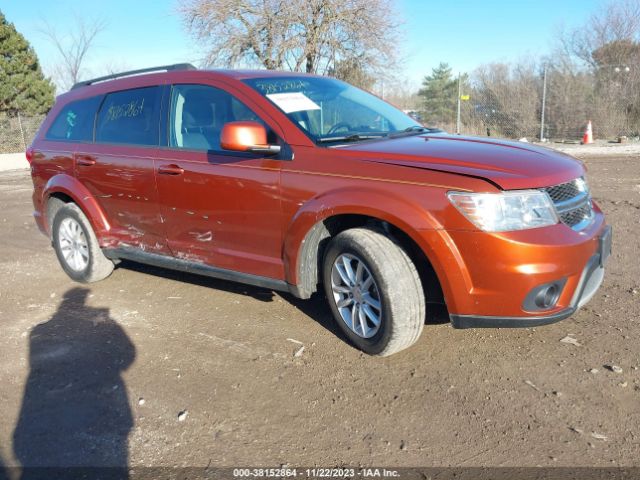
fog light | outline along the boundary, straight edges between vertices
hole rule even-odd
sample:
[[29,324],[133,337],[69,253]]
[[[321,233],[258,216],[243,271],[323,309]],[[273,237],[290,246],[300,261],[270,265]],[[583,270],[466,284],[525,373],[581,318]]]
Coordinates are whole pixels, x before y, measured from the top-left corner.
[[539,308],[543,309],[547,309],[553,307],[557,301],[559,297],[559,289],[556,284],[552,284],[538,292],[535,298],[535,303]]
[[566,278],[563,279],[537,286],[529,292],[523,303],[523,309],[526,311],[533,311],[548,310],[556,306],[566,282]]

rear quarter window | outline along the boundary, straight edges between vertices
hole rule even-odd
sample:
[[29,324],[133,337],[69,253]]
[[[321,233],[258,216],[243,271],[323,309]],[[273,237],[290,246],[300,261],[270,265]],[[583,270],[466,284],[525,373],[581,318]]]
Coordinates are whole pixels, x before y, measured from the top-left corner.
[[102,97],[102,95],[90,98],[74,101],[63,107],[56,117],[45,136],[46,140],[61,141],[91,142],[93,139],[93,133],[95,116]]
[[146,87],[111,93],[106,96],[98,114],[96,130],[96,143],[112,143],[148,146],[159,145],[159,119],[160,87]]

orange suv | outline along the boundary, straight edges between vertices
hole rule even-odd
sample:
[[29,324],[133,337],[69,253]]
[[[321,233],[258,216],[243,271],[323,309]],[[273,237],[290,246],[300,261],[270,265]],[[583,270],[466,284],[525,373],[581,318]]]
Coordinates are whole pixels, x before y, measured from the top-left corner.
[[337,324],[354,345],[372,355],[388,355],[412,345],[418,338],[428,315],[444,304],[454,327],[526,327],[550,323],[570,316],[593,296],[603,280],[604,265],[611,248],[611,230],[589,192],[582,162],[559,152],[522,143],[451,135],[423,126],[382,100],[336,79],[286,72],[197,70],[186,64],[123,73],[79,83],[59,98],[27,152],[33,178],[35,218],[40,229],[49,236],[62,267],[74,281],[91,282],[107,278],[120,258],[285,291],[304,299],[323,289]]

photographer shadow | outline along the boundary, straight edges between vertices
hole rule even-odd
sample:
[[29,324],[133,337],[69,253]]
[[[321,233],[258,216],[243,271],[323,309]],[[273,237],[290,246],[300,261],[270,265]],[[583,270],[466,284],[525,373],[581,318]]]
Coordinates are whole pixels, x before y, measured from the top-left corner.
[[22,479],[46,478],[47,474],[43,467],[65,468],[72,467],[109,467],[109,478],[127,478],[128,462],[128,437],[133,425],[133,419],[122,374],[135,360],[135,348],[123,329],[110,317],[108,309],[88,307],[86,301],[89,290],[82,288],[73,288],[66,293],[55,314],[47,321],[36,326],[31,332],[29,342],[29,355],[30,371],[25,389],[19,418],[13,436],[13,447],[15,455],[23,467]]

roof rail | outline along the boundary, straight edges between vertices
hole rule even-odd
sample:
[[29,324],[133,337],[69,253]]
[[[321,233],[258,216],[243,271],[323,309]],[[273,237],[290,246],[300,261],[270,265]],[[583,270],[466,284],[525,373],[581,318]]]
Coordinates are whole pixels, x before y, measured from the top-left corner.
[[153,67],[129,71],[103,76],[88,80],[78,82],[73,85],[71,89],[74,89],[90,85],[96,83],[113,79],[158,71],[187,70],[194,70],[197,68],[189,63],[176,64]]

